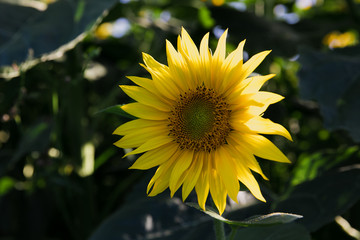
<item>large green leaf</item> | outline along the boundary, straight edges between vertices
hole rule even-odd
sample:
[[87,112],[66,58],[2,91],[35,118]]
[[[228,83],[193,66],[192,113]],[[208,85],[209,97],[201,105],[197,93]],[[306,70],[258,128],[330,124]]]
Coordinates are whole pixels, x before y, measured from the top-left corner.
[[[146,196],[146,184],[153,174],[149,174],[148,176],[136,184],[125,200],[121,208],[103,221],[90,238],[90,240],[107,239],[107,240],[118,239],[146,239],[169,240],[195,240],[200,239],[215,240],[215,234],[213,228],[213,222],[211,217],[197,210],[192,207],[188,207],[180,200],[181,196],[169,199],[167,191],[155,197],[151,198]],[[271,214],[268,219],[263,219],[264,223],[268,220],[273,221],[268,225],[256,225],[255,219],[262,221],[257,217],[250,219],[247,217],[261,213],[268,212],[269,205],[259,204],[244,208],[226,212],[227,216],[231,218],[238,219],[248,218],[247,224],[255,223],[243,234],[249,237],[237,238],[242,240],[253,239],[262,239],[262,228],[269,235],[271,240],[284,240],[283,236],[307,236],[303,238],[293,238],[296,240],[309,240],[307,231],[304,227],[292,224],[288,224],[272,225],[275,223],[282,223],[291,221],[298,218],[291,216],[287,219],[278,219],[274,222],[276,217],[272,219]],[[196,196],[192,193],[187,200],[191,201],[196,201]],[[226,225],[226,234],[230,233],[230,225]],[[242,232],[241,226],[235,225],[231,227],[239,227],[238,231]],[[285,227],[276,228],[283,225]],[[190,205],[197,206],[195,203]]]
[[40,10],[18,4],[25,1],[14,1],[11,5],[8,1],[4,2],[0,1],[0,66],[5,65],[10,65],[14,63],[21,63],[30,58],[38,58],[43,54],[53,51],[74,39],[90,28],[104,11],[113,5],[117,1],[113,0],[59,0],[47,6],[46,10]]
[[199,224],[209,220],[210,219],[202,215],[197,211],[191,208],[187,208],[178,198],[171,199],[155,197],[157,198],[148,198],[136,201],[130,204],[125,204],[123,207],[106,219],[92,235],[89,240],[96,240],[139,239],[157,239],[166,240],[164,239],[180,240],[184,234]]
[[308,232],[303,226],[299,224],[292,223],[290,224],[286,224],[271,226],[258,227],[250,228],[246,228],[238,230],[233,240],[310,240],[311,238]]
[[352,48],[325,53],[304,49],[300,54],[300,62],[302,67],[299,73],[300,81],[300,93],[302,98],[306,99],[315,100],[319,103],[321,114],[323,115],[325,126],[331,130],[338,129],[345,129],[355,141],[360,142],[360,114],[359,110],[360,102],[359,94],[360,90],[360,47],[354,47]]
[[[212,223],[211,218],[201,213],[193,208],[185,207],[181,200],[177,198],[169,199],[161,197],[149,198],[142,200],[134,201],[130,204],[126,204],[102,223],[98,229],[92,235],[89,240],[108,239],[106,240],[119,239],[146,239],[169,240],[195,240],[200,239],[214,240],[215,236]],[[307,230],[300,225],[294,224],[290,224],[272,225],[292,221],[299,217],[291,217],[280,218],[270,216],[262,217],[258,217],[245,221],[247,225],[253,224],[251,228],[239,229],[237,239],[248,240],[262,239],[277,240],[286,240],[290,239],[299,240],[305,240],[310,239]],[[239,224],[235,224],[234,227],[239,227]],[[263,238],[265,236],[270,238]]]
[[186,204],[201,211],[202,211],[213,218],[217,220],[219,220],[230,225],[240,226],[245,227],[250,227],[261,226],[274,225],[288,223],[296,220],[300,218],[302,218],[302,216],[295,214],[293,214],[277,212],[269,214],[263,215],[254,216],[242,221],[237,221],[229,220],[221,216],[213,210],[209,208],[208,207],[205,211],[200,208],[197,204],[192,203],[188,203]]
[[290,194],[282,201],[277,205],[276,210],[290,212],[303,215],[303,218],[297,222],[304,224],[310,231],[315,231],[326,224],[334,220],[335,217],[342,214],[357,202],[360,198],[360,168],[357,166],[344,168],[336,172],[333,172],[303,183],[296,186]]

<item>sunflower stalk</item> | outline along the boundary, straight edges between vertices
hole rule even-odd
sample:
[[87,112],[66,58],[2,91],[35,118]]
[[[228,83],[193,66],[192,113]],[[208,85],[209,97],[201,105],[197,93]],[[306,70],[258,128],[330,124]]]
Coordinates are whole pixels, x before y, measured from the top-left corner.
[[238,229],[240,227],[236,226],[231,226],[231,231],[227,239],[228,240],[234,240]]
[[216,219],[213,219],[214,228],[216,239],[217,240],[226,240],[224,225],[225,224],[221,221]]
[[[224,223],[224,222],[218,219],[214,218],[213,219],[213,223],[215,234],[216,240],[226,240],[225,230]],[[212,200],[211,204],[214,209],[216,207],[214,202]]]

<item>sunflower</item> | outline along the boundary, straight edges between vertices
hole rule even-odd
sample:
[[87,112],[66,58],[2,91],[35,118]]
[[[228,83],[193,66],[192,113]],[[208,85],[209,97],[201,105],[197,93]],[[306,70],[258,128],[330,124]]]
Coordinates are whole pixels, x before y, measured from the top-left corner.
[[134,148],[123,157],[136,154],[142,154],[130,168],[143,170],[158,167],[147,188],[148,196],[154,196],[169,188],[171,196],[182,186],[182,197],[184,201],[195,187],[199,206],[204,210],[209,191],[215,204],[221,215],[226,207],[227,194],[235,203],[240,189],[239,180],[243,183],[257,199],[265,202],[253,172],[257,173],[267,180],[254,156],[279,162],[290,162],[286,156],[270,141],[261,134],[277,134],[291,140],[290,134],[283,126],[261,116],[268,106],[283,99],[281,95],[259,90],[265,82],[275,75],[249,76],[271,51],[264,51],[255,55],[243,64],[243,48],[246,40],[241,42],[235,50],[226,56],[226,45],[227,29],[220,38],[213,55],[208,47],[209,33],[204,36],[198,49],[187,32],[183,27],[179,38],[177,51],[170,42],[166,40],[167,65],[161,64],[148,54],[143,53],[143,67],[151,74],[151,79],[134,76],[127,77],[138,86],[121,85],[121,89],[136,102],[121,106],[124,111],[138,118],[118,127],[113,134],[124,136],[115,145],[121,148]]

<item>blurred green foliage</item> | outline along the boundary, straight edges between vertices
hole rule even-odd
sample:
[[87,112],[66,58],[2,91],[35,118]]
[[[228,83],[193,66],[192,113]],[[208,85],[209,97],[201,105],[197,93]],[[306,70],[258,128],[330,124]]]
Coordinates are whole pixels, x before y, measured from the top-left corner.
[[[118,139],[111,135],[115,128],[131,118],[117,107],[131,100],[116,86],[131,83],[124,77],[128,75],[149,76],[138,64],[141,60],[141,52],[147,52],[161,62],[166,63],[165,38],[175,44],[181,25],[186,28],[197,44],[206,32],[211,32],[210,48],[215,49],[218,34],[229,27],[228,49],[229,53],[241,40],[246,39],[245,58],[265,49],[274,50],[256,71],[261,74],[274,73],[278,75],[263,88],[285,96],[285,100],[268,108],[265,116],[288,127],[294,139],[293,144],[278,137],[270,137],[292,161],[292,165],[280,164],[258,159],[270,181],[259,180],[268,203],[258,203],[243,191],[242,206],[233,205],[224,212],[227,219],[242,220],[251,216],[279,211],[304,215],[294,223],[262,228],[242,228],[232,234],[233,239],[268,239],[274,240],[299,239],[355,239],[338,219],[345,219],[359,234],[360,228],[360,176],[359,159],[360,123],[359,100],[360,88],[359,61],[360,53],[358,45],[335,50],[324,44],[324,36],[335,31],[344,33],[350,31],[357,39],[360,28],[359,0],[229,0],[219,8],[199,0],[172,0],[104,1],[82,0],[34,1],[0,1],[0,239],[173,239],[215,239],[209,217],[183,204],[176,194],[172,200],[167,192],[151,199],[146,196],[146,186],[152,172],[126,170],[135,159],[130,157],[123,159],[124,151],[111,145]],[[196,196],[190,195],[189,201],[196,201]],[[226,233],[232,229],[227,225]]]

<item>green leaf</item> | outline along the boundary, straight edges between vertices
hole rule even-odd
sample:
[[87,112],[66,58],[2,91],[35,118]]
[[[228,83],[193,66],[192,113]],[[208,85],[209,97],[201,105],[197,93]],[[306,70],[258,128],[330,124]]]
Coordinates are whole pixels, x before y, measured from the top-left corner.
[[286,224],[271,226],[256,227],[250,228],[239,229],[235,235],[234,240],[310,240],[311,238],[310,234],[303,226],[299,224],[292,223],[290,224]]
[[[208,218],[205,219],[201,217],[199,213],[191,208],[185,208],[180,199],[174,198],[172,199],[156,197],[157,198],[147,198],[123,205],[124,206],[106,219],[102,223],[93,233],[89,240],[96,240],[139,239],[176,240],[183,239],[183,236],[202,223],[209,220]],[[188,238],[187,240],[194,240],[199,238]],[[212,234],[214,233],[210,230]]]
[[213,210],[209,208],[208,207],[205,211],[200,208],[197,204],[193,203],[188,203],[186,204],[190,206],[202,211],[213,218],[214,218],[230,225],[233,225],[245,227],[263,226],[270,225],[274,225],[288,223],[292,222],[302,217],[301,215],[286,213],[277,212],[265,215],[262,215],[254,216],[245,220],[241,221],[235,221],[229,220],[221,216]]
[[204,28],[206,28],[208,29],[214,26],[215,22],[214,21],[211,17],[211,12],[205,7],[201,7],[199,10],[199,19]]
[[360,168],[356,165],[340,169],[339,171],[333,172],[295,186],[293,190],[285,199],[278,203],[275,209],[278,211],[287,211],[303,215],[303,218],[298,221],[302,224],[310,231],[315,231],[326,224],[333,221],[335,217],[342,214],[355,204],[360,198]]
[[[192,207],[185,207],[181,200],[176,196],[171,199],[168,198],[168,192],[165,192],[155,197],[150,198],[146,196],[146,184],[153,174],[149,174],[147,177],[137,183],[119,210],[114,213],[102,222],[89,239],[90,240],[107,239],[105,240],[128,239],[137,239],[176,240],[185,240],[214,239],[213,221],[209,216]],[[292,224],[273,225],[260,225],[249,228],[243,233],[250,237],[236,238],[241,240],[254,239],[266,239],[268,238],[251,238],[257,234],[263,237],[261,228],[265,230],[268,236],[274,237],[269,239],[274,240],[286,240],[283,238],[274,238],[278,236],[299,236],[299,238],[287,238],[293,240],[305,240],[309,239],[307,231],[301,226]],[[231,216],[235,217],[244,214],[249,215],[263,211],[262,205],[230,212]],[[189,195],[190,201],[196,201],[196,195]],[[232,227],[240,227],[237,225],[232,225]],[[275,228],[280,226],[285,226],[282,228]],[[237,231],[242,232],[243,228]],[[248,220],[253,222],[253,219]]]
[[[21,63],[30,58],[37,58],[44,54],[55,50],[61,46],[73,40],[85,31],[89,30],[106,9],[110,8],[117,1],[113,0],[104,0],[100,1],[96,0],[67,0],[69,1],[60,0],[48,5],[39,3],[31,7],[21,5],[22,1],[6,2],[0,2],[0,66],[5,65],[10,65],[14,63]],[[35,7],[39,5],[43,7]]]
[[135,117],[129,114],[123,110],[121,108],[122,105],[113,105],[115,106],[111,106],[97,112],[95,114],[105,113],[109,113],[114,114],[119,116],[124,117],[131,119],[136,119]]
[[311,180],[321,175],[325,172],[333,168],[341,163],[344,165],[344,162],[357,161],[358,157],[357,153],[359,152],[360,148],[357,146],[352,146],[350,147],[344,146],[337,149],[327,149],[324,151],[319,151],[315,153],[302,153],[297,160],[297,164],[294,168],[292,176],[291,185],[294,186],[299,184],[303,182]]
[[319,103],[321,113],[324,119],[325,127],[331,130],[341,129],[346,130],[355,141],[360,142],[360,114],[359,110],[360,102],[359,94],[360,90],[360,47],[351,48],[324,53],[306,49],[301,50],[299,61],[302,67],[299,73],[300,83],[300,94],[303,99],[314,100]]
[[13,187],[15,184],[15,182],[13,178],[6,176],[0,178],[0,196],[2,196],[9,192]]
[[109,148],[103,152],[95,159],[94,170],[96,170],[101,166],[109,159],[116,154],[116,152],[115,148],[111,147],[112,148]]

